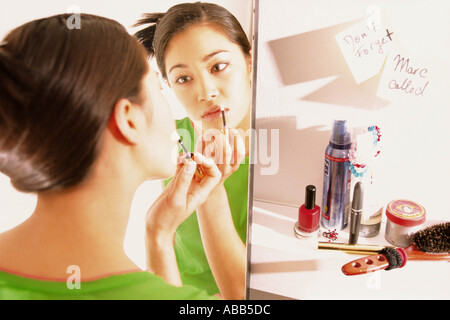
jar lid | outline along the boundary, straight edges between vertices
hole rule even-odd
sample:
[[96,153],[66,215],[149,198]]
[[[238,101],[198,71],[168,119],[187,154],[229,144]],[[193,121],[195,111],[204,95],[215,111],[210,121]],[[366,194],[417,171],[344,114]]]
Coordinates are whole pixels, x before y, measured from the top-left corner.
[[406,200],[393,200],[387,205],[386,210],[386,215],[389,220],[401,226],[410,227],[419,225],[425,222],[426,216],[426,212],[423,206],[419,204],[412,201]]

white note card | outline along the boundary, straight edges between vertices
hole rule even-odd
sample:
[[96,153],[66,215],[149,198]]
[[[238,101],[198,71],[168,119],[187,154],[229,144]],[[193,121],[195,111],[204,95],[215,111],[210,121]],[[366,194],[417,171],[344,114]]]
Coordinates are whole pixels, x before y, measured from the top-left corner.
[[395,37],[394,31],[390,29],[385,20],[378,10],[376,15],[372,15],[368,18],[362,20],[353,26],[336,35],[335,38],[340,49],[353,75],[355,80],[358,84],[367,80],[378,74],[381,70],[388,54],[392,47]]

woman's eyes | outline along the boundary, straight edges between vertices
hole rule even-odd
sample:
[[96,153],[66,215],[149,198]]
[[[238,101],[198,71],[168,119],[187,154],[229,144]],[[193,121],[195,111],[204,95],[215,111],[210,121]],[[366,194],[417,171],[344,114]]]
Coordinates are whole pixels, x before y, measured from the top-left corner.
[[225,69],[228,65],[228,63],[217,63],[219,64],[216,64],[212,67],[211,71],[214,72],[219,72]]
[[[211,73],[215,73],[220,72],[226,69],[229,65],[230,64],[226,62],[224,63],[218,63],[214,65],[213,66],[211,69]],[[194,79],[190,76],[181,76],[176,79],[176,83],[180,85],[184,85],[193,80]]]
[[176,82],[179,84],[185,84],[192,80],[193,79],[189,76],[184,76],[177,78]]

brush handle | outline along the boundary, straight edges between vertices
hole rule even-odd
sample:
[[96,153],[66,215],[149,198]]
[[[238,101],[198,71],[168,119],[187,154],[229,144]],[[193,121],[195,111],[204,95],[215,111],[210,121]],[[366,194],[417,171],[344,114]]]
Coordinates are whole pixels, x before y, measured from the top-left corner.
[[375,254],[384,249],[384,246],[373,245],[351,244],[341,243],[323,242],[319,242],[318,245],[318,249],[323,250],[327,250],[342,251],[347,253],[364,254]]
[[385,249],[381,252],[377,254],[361,258],[348,263],[341,268],[342,272],[347,275],[354,275],[363,274],[376,271],[385,269],[389,270],[397,268],[402,268],[405,266],[408,259],[407,255],[404,249],[400,248],[392,249]]
[[[383,270],[389,267],[389,263],[387,257],[383,254],[377,254],[375,255],[368,256],[354,260],[344,265],[341,269],[344,274],[348,276],[354,275],[358,275],[376,271]],[[443,253],[439,254],[433,253],[428,253],[417,250],[419,249],[413,244],[408,247],[404,249],[399,248],[395,249],[402,254],[404,262],[401,267],[405,266],[406,260],[450,261],[450,253]]]
[[408,257],[408,260],[422,260],[426,261],[428,260],[437,261],[435,260],[442,261],[450,261],[450,252],[444,253],[428,253],[420,251],[414,244],[411,244],[411,245],[404,249]]
[[383,254],[379,254],[373,255],[357,259],[346,264],[341,268],[342,272],[347,276],[364,274],[380,270],[383,270],[389,267],[389,263],[386,256]]
[[[385,248],[384,246],[372,245],[351,244],[319,242],[318,245],[318,249],[324,250],[328,250],[341,251],[348,253],[361,254],[375,254]],[[435,260],[450,261],[450,252],[444,253],[427,253],[421,251],[413,244],[404,249],[409,260]]]

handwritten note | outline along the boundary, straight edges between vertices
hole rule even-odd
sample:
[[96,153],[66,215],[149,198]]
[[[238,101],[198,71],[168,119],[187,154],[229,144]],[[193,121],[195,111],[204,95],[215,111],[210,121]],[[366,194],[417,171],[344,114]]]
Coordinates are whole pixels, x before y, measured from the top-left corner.
[[347,29],[340,33],[335,37],[339,47],[353,75],[355,80],[358,84],[378,74],[381,69],[392,46],[394,39],[394,32],[387,27],[382,19],[366,19]]
[[429,90],[431,75],[429,68],[411,55],[408,55],[400,53],[394,53],[389,56],[386,62],[381,79],[377,95],[388,99],[393,100],[397,97],[401,98],[405,96],[416,97],[425,96]]

